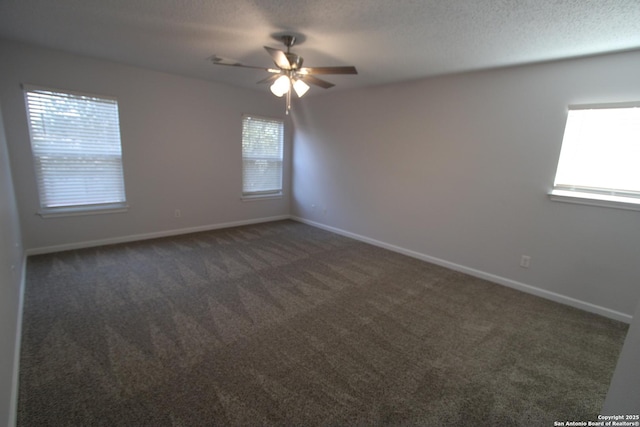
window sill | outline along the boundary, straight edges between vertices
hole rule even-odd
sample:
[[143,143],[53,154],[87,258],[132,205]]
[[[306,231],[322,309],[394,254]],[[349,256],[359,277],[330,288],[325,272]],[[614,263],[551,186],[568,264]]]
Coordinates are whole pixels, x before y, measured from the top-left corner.
[[640,211],[640,199],[618,196],[594,194],[592,193],[583,193],[574,191],[558,190],[552,190],[548,197],[553,201],[604,207]]
[[129,206],[125,204],[116,203],[118,204],[108,204],[85,206],[62,207],[58,208],[43,208],[36,214],[44,218],[53,218],[73,216],[98,215],[103,214],[122,213],[128,211]]
[[263,200],[276,199],[280,199],[284,196],[283,195],[280,191],[280,193],[258,194],[243,195],[242,198],[241,196],[242,201],[254,201]]

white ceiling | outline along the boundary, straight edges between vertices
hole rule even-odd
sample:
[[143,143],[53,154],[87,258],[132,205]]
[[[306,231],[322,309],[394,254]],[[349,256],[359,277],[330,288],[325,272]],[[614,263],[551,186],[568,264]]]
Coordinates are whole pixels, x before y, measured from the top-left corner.
[[[355,65],[359,72],[358,76],[320,76],[336,84],[330,91],[408,80],[422,77],[640,48],[640,0],[0,0],[0,37],[49,47],[162,71],[261,90],[268,89],[254,83],[267,75],[259,70],[214,66],[206,59],[214,54],[247,64],[268,67],[273,64],[262,46],[283,47],[272,35],[288,31],[304,35],[305,40],[291,50],[303,56],[306,66],[328,66]],[[310,92],[322,92],[318,87]]]

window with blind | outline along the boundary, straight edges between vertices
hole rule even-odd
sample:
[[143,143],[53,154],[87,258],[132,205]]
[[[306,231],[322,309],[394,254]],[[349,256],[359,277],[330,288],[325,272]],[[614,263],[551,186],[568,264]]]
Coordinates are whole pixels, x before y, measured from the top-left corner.
[[282,193],[284,125],[282,121],[251,116],[243,116],[242,123],[242,147],[243,169],[243,196],[261,196],[278,195]]
[[31,141],[42,214],[47,214],[117,210],[123,209],[126,203],[119,124],[118,105],[116,99],[100,96],[66,92],[24,85]]
[[571,106],[569,110],[553,189],[550,197],[556,200],[632,209],[640,209],[640,168],[637,163],[640,158],[640,104],[610,104],[594,106]]

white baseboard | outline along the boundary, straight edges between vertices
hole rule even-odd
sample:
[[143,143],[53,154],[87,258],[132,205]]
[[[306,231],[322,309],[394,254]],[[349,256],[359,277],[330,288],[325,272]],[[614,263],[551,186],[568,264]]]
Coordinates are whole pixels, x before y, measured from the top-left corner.
[[26,256],[43,254],[100,246],[144,240],[166,237],[213,230],[254,224],[282,220],[291,218],[290,215],[280,215],[278,216],[266,217],[253,219],[213,224],[201,226],[161,231],[157,232],[123,236],[89,241],[80,242],[36,248],[26,249]]
[[627,314],[610,309],[560,294],[506,278],[461,265],[374,239],[337,228],[296,216],[289,217],[296,221],[332,232],[370,244],[428,262],[470,275],[537,296],[609,318],[627,323],[631,323],[632,315]]
[[17,425],[17,419],[19,383],[19,374],[21,347],[22,329],[24,298],[26,278],[27,255],[23,252],[21,274],[19,284],[18,311],[17,315],[13,366],[11,390],[9,410],[8,427],[14,427]]

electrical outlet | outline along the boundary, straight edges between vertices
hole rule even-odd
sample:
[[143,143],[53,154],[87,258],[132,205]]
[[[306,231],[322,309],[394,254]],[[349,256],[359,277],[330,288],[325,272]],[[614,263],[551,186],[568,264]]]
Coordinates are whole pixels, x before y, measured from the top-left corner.
[[523,268],[529,268],[530,266],[531,261],[531,257],[527,255],[522,255],[520,263],[520,266]]
[[181,213],[180,209],[175,209],[174,213],[174,217],[176,218],[180,218],[181,217]]

